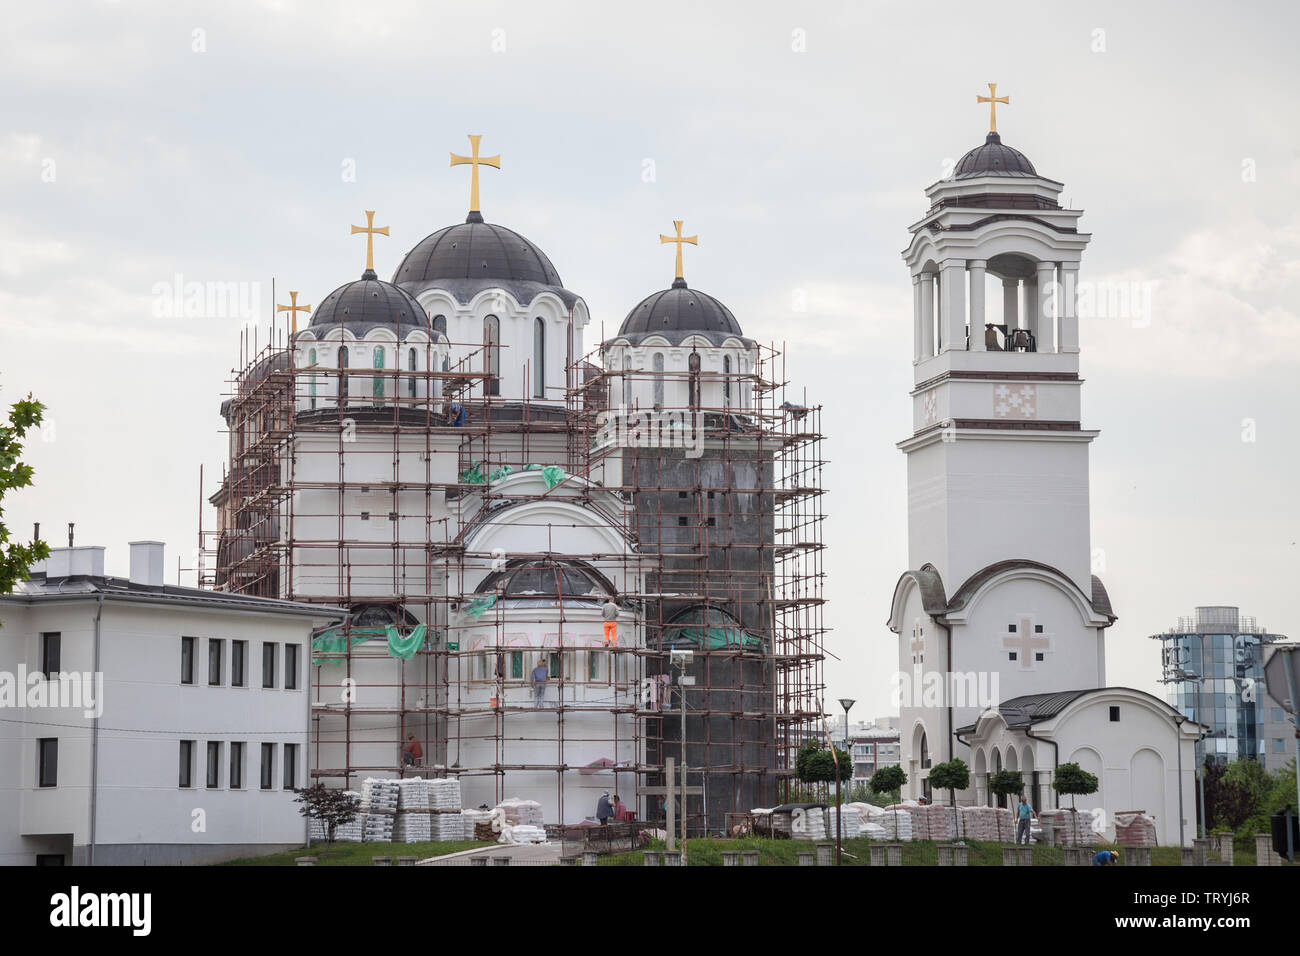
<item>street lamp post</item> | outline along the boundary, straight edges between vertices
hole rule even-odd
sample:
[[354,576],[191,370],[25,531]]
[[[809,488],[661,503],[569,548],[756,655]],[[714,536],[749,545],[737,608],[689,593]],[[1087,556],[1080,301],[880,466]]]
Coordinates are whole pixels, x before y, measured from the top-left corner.
[[[842,865],[843,802],[841,800],[840,790],[842,774],[837,767],[836,780],[836,865]],[[851,771],[853,765],[851,749],[848,737],[848,717],[849,711],[856,701],[848,698],[842,698],[838,700],[844,711],[844,737]]]

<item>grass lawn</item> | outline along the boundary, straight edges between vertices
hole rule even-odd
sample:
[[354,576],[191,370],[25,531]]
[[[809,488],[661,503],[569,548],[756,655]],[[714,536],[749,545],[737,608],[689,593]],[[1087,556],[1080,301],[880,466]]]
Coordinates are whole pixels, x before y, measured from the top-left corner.
[[317,856],[317,866],[371,866],[374,856],[416,856],[419,860],[497,844],[473,840],[465,841],[404,843],[315,843],[309,848],[299,848],[291,851],[231,861],[224,865],[237,866],[294,866],[296,858],[303,856]]
[[[749,837],[735,840],[716,838],[687,840],[688,865],[707,866],[721,866],[723,850],[758,850],[760,866],[797,866],[799,853],[815,852],[815,845],[810,842]],[[967,841],[969,866],[1002,866],[1002,847],[1010,844]],[[918,866],[937,866],[938,843],[926,841],[903,843],[903,865]],[[872,841],[865,839],[843,840],[844,865],[869,865]],[[1063,866],[1064,853],[1061,848],[1033,844],[1034,866]],[[1180,855],[1177,847],[1157,847],[1152,850],[1152,866],[1180,866]],[[602,856],[599,864],[613,866],[644,866],[643,853],[637,852]],[[1234,855],[1234,865],[1251,866],[1255,864],[1255,854],[1238,851]],[[663,841],[653,841],[650,848],[664,850]],[[1092,852],[1109,847],[1099,844]],[[1118,848],[1122,858],[1124,849]]]

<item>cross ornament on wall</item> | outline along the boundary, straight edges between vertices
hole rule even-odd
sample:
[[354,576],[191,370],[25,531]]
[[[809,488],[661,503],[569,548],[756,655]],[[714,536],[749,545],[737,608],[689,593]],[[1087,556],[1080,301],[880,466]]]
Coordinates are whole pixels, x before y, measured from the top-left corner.
[[1011,625],[1016,629],[1013,637],[1010,633],[1003,638],[1003,646],[1010,652],[1016,652],[1020,670],[1033,670],[1037,654],[1051,652],[1051,635],[1035,631],[1035,626],[1031,616],[1021,615],[1018,625]]

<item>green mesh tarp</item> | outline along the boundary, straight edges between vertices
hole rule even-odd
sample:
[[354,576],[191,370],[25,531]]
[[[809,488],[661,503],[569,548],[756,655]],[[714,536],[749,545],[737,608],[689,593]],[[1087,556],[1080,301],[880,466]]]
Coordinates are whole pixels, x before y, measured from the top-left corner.
[[564,480],[565,476],[563,469],[557,466],[547,466],[541,469],[543,477],[547,485],[548,490],[552,489],[562,481]]
[[[384,626],[354,626],[350,633],[351,646],[370,640],[379,639],[386,640],[390,656],[406,660],[410,659],[425,641],[426,625],[419,625],[403,638],[398,627],[392,625]],[[313,655],[340,655],[336,657],[313,657],[313,666],[342,663],[342,655],[348,650],[348,639],[343,628],[331,628],[317,636],[312,642]]]
[[470,484],[483,484],[487,482],[479,462],[471,462],[470,468],[465,471],[461,474],[459,479],[461,483]]
[[762,648],[761,639],[740,628],[730,627],[689,626],[672,626],[664,628],[664,638],[666,643],[691,643],[704,649],[715,650],[733,647]]
[[513,472],[513,469],[508,465],[503,465],[491,473],[488,480],[493,483],[504,478]]
[[487,610],[494,606],[498,597],[494,593],[475,600],[465,607],[465,612],[476,620]]

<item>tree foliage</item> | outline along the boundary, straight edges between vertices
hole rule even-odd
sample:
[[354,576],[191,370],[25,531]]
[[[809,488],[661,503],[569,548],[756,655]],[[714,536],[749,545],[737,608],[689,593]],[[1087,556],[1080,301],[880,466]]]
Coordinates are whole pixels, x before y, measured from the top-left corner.
[[1073,809],[1078,795],[1088,795],[1096,792],[1099,788],[1099,782],[1097,777],[1085,771],[1076,763],[1065,763],[1058,766],[1055,772],[1052,786],[1058,793],[1071,796]]
[[994,793],[1000,796],[1013,796],[1021,794],[1024,789],[1024,783],[1021,771],[1004,769],[991,775],[989,779],[989,789]]
[[901,790],[907,783],[907,774],[900,765],[892,765],[880,768],[872,776],[870,782],[870,789],[877,794],[886,793],[893,793],[896,802],[901,795]]
[[324,824],[328,842],[332,842],[335,837],[336,828],[352,821],[359,811],[359,803],[355,797],[340,789],[327,787],[319,782],[310,787],[295,789],[295,801],[301,804],[299,812],[306,818],[319,820]]
[[49,556],[48,544],[37,539],[27,546],[11,539],[11,534],[3,519],[2,501],[8,491],[32,485],[33,469],[21,460],[22,442],[28,431],[41,423],[46,406],[29,396],[11,406],[7,424],[0,424],[0,594],[10,594],[17,583],[27,577],[31,565]]

